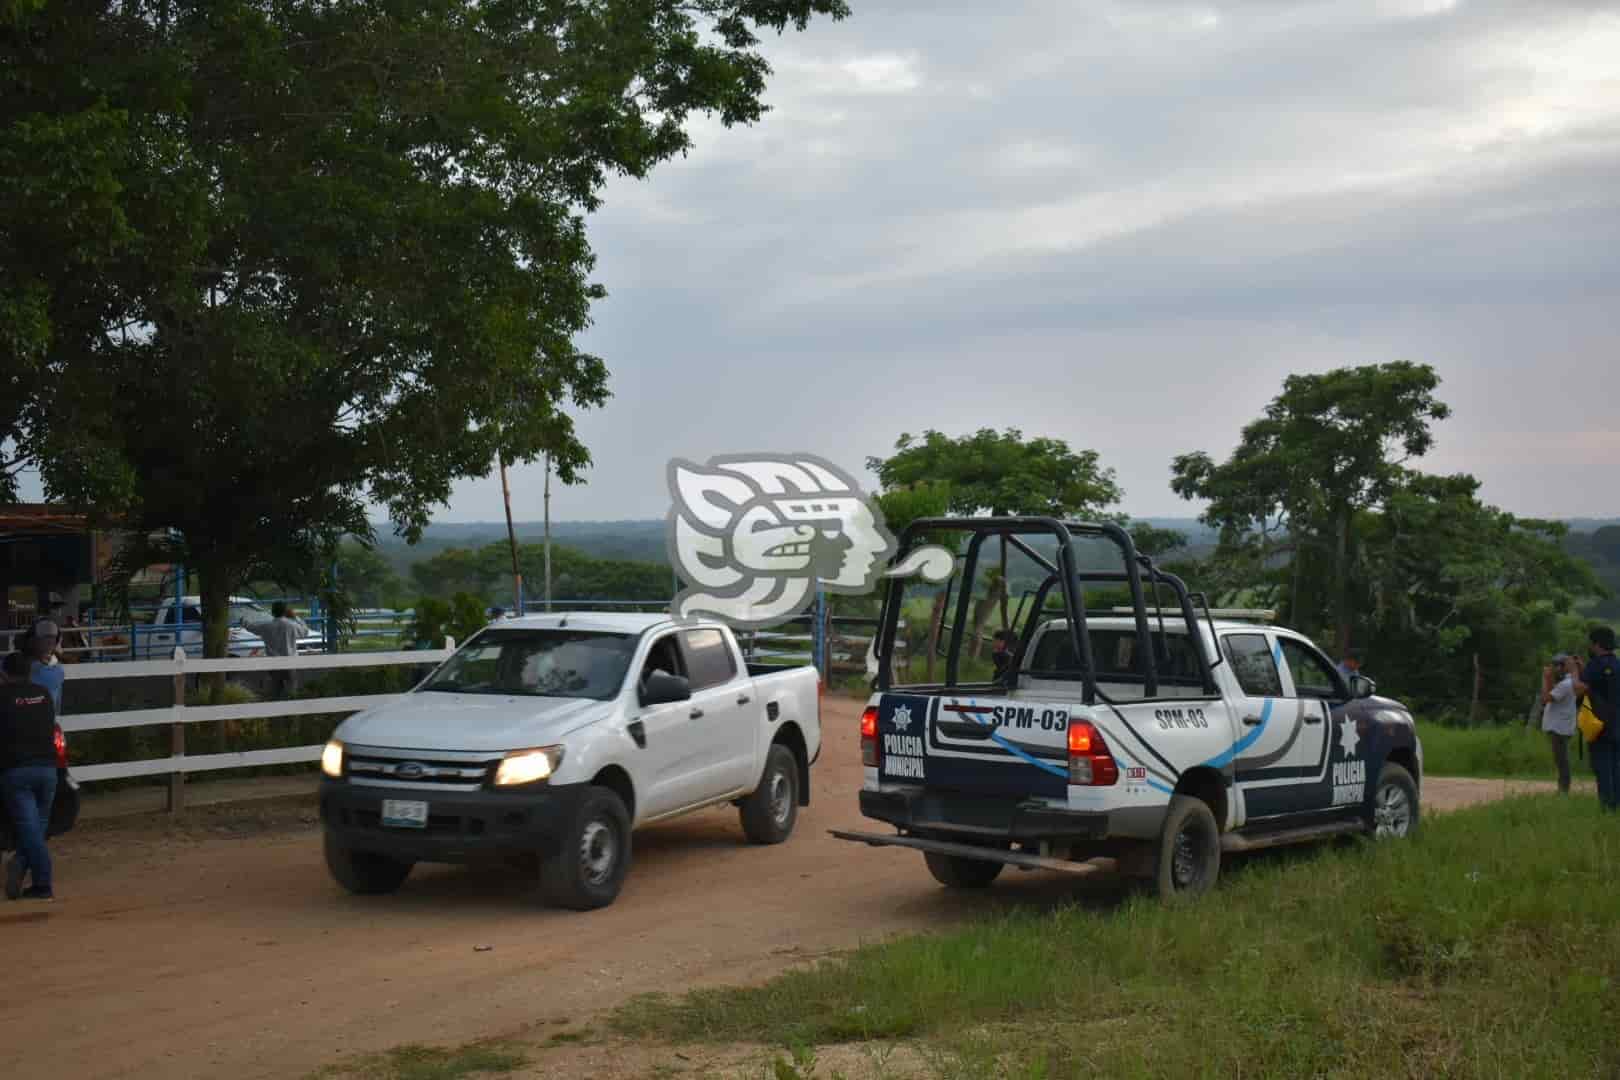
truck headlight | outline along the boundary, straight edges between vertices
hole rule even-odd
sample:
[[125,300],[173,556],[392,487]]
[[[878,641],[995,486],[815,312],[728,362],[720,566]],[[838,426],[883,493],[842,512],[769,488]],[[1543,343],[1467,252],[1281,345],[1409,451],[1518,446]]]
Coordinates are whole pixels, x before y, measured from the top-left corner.
[[324,775],[331,778],[341,778],[343,773],[343,765],[344,749],[343,744],[336,740],[331,740],[324,746],[321,757],[321,768]]
[[507,754],[498,767],[494,781],[496,786],[513,786],[534,783],[547,779],[553,775],[562,762],[565,750],[560,745],[516,751]]

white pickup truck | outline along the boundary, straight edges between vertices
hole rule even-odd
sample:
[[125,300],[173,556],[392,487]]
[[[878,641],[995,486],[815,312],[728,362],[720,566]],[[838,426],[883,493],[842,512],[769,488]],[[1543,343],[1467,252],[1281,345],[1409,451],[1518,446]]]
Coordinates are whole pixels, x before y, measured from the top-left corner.
[[[1200,614],[1182,582],[1138,554],[1123,529],[1038,518],[940,519],[914,523],[908,535],[965,533],[959,578],[936,609],[943,613],[944,681],[898,685],[890,655],[905,582],[891,584],[877,641],[878,688],[860,720],[865,777],[859,805],[864,816],[894,825],[896,833],[834,832],[842,839],[921,850],[935,879],[950,887],[986,887],[1008,865],[1083,875],[1112,871],[1153,880],[1160,895],[1199,894],[1215,883],[1223,855],[1350,833],[1405,836],[1418,822],[1423,753],[1410,712],[1359,675],[1346,679],[1307,638],[1291,630]],[[973,574],[995,544],[1005,544],[1033,586],[1012,622],[1014,644],[999,662],[975,665],[958,628],[970,626]],[[1124,591],[1133,603],[1098,615],[1087,611],[1087,598]],[[1117,569],[1096,569],[1095,549],[1111,545]],[[1177,601],[1169,608],[1146,607],[1148,589]]]
[[810,795],[810,769],[821,753],[820,690],[816,668],[748,665],[728,627],[717,623],[643,614],[559,613],[502,620],[481,630],[408,694],[345,719],[324,751],[320,800],[327,867],[339,884],[358,894],[397,890],[417,862],[472,862],[490,859],[536,865],[542,899],[557,906],[584,910],[612,904],[630,866],[632,830],[727,801],[739,807],[744,834],[754,844],[786,841]]
[[[180,606],[172,596],[160,602],[150,627],[139,628],[137,639],[137,659],[168,659],[178,644],[191,656],[201,657],[204,652],[201,601],[199,596],[185,596]],[[229,603],[229,635],[227,641],[227,655],[234,658],[265,656],[265,642],[243,626],[244,620],[257,622],[271,619],[270,612],[254,599],[233,596]],[[298,639],[299,653],[324,651],[325,644],[320,635],[312,632]]]

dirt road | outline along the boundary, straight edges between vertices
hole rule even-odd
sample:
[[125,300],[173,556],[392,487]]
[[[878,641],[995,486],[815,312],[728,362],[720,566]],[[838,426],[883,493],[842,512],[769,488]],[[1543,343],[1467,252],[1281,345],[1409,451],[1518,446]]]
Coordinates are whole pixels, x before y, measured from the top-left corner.
[[[457,1042],[581,1018],[642,992],[760,979],[798,961],[895,933],[931,928],[999,906],[1051,906],[1074,896],[1074,885],[1046,874],[1010,874],[988,895],[951,894],[936,886],[915,856],[833,840],[829,827],[867,827],[856,811],[858,703],[828,698],[824,714],[829,744],[815,772],[814,797],[790,843],[770,849],[747,846],[729,807],[637,835],[633,871],[616,906],[589,915],[545,910],[523,897],[515,874],[421,867],[395,897],[353,898],[340,891],[324,873],[313,805],[195,812],[177,825],[153,819],[88,825],[56,843],[60,900],[50,909],[0,906],[0,945],[11,987],[0,999],[8,1073],[24,1077],[296,1077],[342,1056],[414,1042]],[[1494,781],[1433,780],[1425,794],[1429,809],[1448,808],[1535,786]]]

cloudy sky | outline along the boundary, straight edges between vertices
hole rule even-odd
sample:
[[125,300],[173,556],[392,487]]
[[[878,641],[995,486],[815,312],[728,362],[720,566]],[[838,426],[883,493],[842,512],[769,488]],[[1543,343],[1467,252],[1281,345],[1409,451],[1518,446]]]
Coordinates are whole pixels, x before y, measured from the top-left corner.
[[[1612,378],[1620,309],[1620,7],[1602,0],[1235,0],[1187,5],[1166,0],[851,0],[854,17],[770,42],[772,112],[752,130],[699,124],[695,151],[641,183],[615,183],[591,228],[607,299],[586,344],[610,363],[614,400],[579,423],[596,461],[586,486],[553,491],[557,519],[662,517],[666,459],[756,450],[817,452],[857,472],[905,431],[1016,427],[1101,451],[1139,516],[1196,512],[1168,489],[1171,457],[1198,448],[1223,456],[1289,373],[1400,359],[1434,363],[1453,411],[1425,467],[1479,475],[1487,499],[1524,515],[1620,514],[1620,488],[1601,479],[1620,446],[1620,384]],[[494,480],[462,485],[445,520],[498,519],[500,486]],[[515,514],[540,517],[540,469],[515,473]]]
[[[556,519],[660,517],[667,459],[756,450],[817,452],[858,473],[904,431],[1016,427],[1101,451],[1138,516],[1196,513],[1168,489],[1171,457],[1198,448],[1223,457],[1289,373],[1408,358],[1437,366],[1453,413],[1425,467],[1479,475],[1488,500],[1525,515],[1620,514],[1620,487],[1603,478],[1620,445],[1620,383],[1613,375],[1620,310],[1620,6],[1606,0],[1071,0],[850,0],[854,17],[769,41],[772,111],[751,130],[698,123],[695,150],[642,183],[614,182],[591,229],[607,299],[585,344],[611,367],[614,400],[579,423],[596,461],[585,486],[553,491]],[[498,481],[462,484],[443,520],[494,520],[502,514]],[[514,473],[515,515],[541,517],[539,467]]]

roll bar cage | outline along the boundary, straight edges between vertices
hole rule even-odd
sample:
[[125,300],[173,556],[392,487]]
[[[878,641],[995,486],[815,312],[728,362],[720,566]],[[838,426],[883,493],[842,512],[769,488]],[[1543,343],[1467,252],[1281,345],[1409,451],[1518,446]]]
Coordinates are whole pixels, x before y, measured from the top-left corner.
[[[902,562],[922,534],[933,532],[966,532],[972,534],[963,561],[943,684],[918,690],[942,690],[956,687],[965,627],[969,619],[972,590],[984,541],[996,535],[1046,570],[1049,577],[1036,592],[1032,612],[1042,611],[1053,584],[1059,585],[1064,602],[1070,644],[1079,659],[1083,701],[1087,706],[1107,697],[1098,689],[1083,592],[1085,584],[1126,584],[1129,588],[1138,656],[1142,658],[1145,697],[1158,697],[1160,678],[1144,581],[1153,588],[1160,642],[1164,641],[1164,607],[1157,603],[1160,587],[1168,587],[1189,630],[1199,621],[1194,602],[1200,606],[1213,638],[1214,624],[1205,595],[1190,592],[1179,577],[1158,568],[1150,557],[1138,552],[1128,531],[1116,523],[1067,522],[1047,516],[999,516],[995,517],[940,517],[914,520],[903,529],[890,565]],[[905,579],[889,579],[882,605],[876,650],[878,690],[887,691],[893,686],[892,656]],[[1123,569],[1115,571],[1079,571],[1071,544],[1078,538],[1107,540],[1120,550]],[[1191,634],[1205,694],[1217,694],[1213,670],[1221,662],[1218,653],[1210,657],[1201,634]],[[1050,535],[1057,540],[1055,564],[1019,538],[1028,535]],[[1031,619],[1020,642],[1020,652],[1027,648],[1036,621]]]

